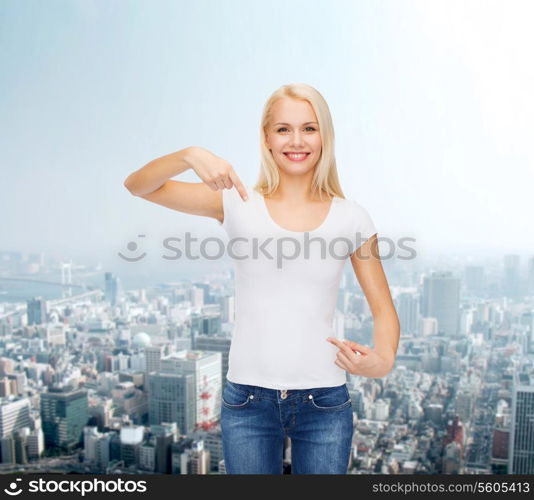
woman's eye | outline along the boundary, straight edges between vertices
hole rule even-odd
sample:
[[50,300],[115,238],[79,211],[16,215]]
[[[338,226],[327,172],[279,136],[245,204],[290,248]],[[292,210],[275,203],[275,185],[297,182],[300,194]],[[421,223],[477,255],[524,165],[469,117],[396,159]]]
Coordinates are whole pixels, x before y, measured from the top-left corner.
[[[279,133],[288,129],[285,127],[281,127],[283,128],[280,128],[276,131]],[[310,130],[315,131],[315,128],[310,126],[305,128],[308,129],[312,129]]]

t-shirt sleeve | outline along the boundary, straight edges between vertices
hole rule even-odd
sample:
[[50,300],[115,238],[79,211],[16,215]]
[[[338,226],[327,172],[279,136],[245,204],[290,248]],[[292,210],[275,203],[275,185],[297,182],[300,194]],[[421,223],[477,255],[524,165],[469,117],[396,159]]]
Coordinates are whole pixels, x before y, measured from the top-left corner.
[[353,229],[353,236],[352,241],[354,246],[353,251],[357,250],[362,245],[375,234],[378,234],[374,223],[367,209],[362,206],[355,201],[352,201]]

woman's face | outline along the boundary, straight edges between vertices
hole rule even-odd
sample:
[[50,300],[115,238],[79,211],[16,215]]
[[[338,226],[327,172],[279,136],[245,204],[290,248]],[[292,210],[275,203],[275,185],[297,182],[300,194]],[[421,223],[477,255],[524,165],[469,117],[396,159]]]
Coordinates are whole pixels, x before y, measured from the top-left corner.
[[[266,132],[266,145],[271,151],[274,159],[280,169],[289,174],[301,174],[312,170],[320,157],[322,149],[322,141],[316,116],[310,102],[289,98],[281,98],[272,107],[272,118]],[[291,152],[295,153],[302,152],[306,155],[290,155]]]

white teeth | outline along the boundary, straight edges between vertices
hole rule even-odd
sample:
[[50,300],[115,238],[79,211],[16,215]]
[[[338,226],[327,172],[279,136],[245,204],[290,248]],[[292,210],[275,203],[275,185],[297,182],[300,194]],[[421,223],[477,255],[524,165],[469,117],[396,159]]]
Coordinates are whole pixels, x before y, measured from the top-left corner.
[[287,157],[288,156],[293,159],[300,159],[306,156],[307,155],[306,153],[302,153],[298,154],[287,153]]

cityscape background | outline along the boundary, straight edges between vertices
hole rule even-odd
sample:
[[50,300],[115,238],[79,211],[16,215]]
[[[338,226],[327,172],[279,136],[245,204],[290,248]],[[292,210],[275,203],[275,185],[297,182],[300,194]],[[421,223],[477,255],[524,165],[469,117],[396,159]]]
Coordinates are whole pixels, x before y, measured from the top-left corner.
[[[0,252],[0,282],[4,299],[0,306],[0,470],[95,473],[225,474],[219,416],[235,316],[232,266],[221,265],[219,271],[177,281],[126,289],[120,277],[103,269],[69,261],[54,262],[41,253]],[[371,379],[346,374],[353,407],[354,429],[349,474],[532,474],[534,470],[533,424],[534,394],[534,254],[524,263],[518,254],[506,254],[497,262],[466,262],[438,261],[420,257],[411,261],[392,260],[383,262],[401,324],[401,339],[394,370],[385,378]],[[372,346],[373,321],[369,306],[348,262],[341,280],[333,325],[336,336]],[[286,439],[284,454],[285,472],[291,471],[291,439]]]
[[[367,208],[384,242],[384,265],[402,328],[395,370],[382,380],[346,376],[355,412],[350,474],[445,474],[534,474],[534,236],[527,206],[533,182],[534,69],[527,62],[534,36],[528,25],[534,11],[532,2],[477,1],[291,2],[135,1],[127,2],[49,0],[0,3],[0,162],[2,186],[0,204],[0,471],[119,472],[193,474],[225,474],[218,417],[234,321],[233,273],[230,259],[166,260],[161,257],[161,240],[190,231],[197,237],[226,237],[215,220],[176,212],[131,196],[122,184],[127,175],[156,157],[197,144],[230,161],[245,184],[254,183],[259,171],[259,121],[264,100],[282,84],[300,80],[316,87],[328,101],[335,124],[337,166],[344,193]],[[337,336],[372,345],[372,315],[349,264],[340,286],[335,318]],[[134,242],[147,258],[132,264],[119,257]],[[415,257],[403,260],[399,240],[410,237]],[[287,473],[291,467],[291,442],[287,439],[284,456]],[[180,179],[199,182],[191,170]]]

